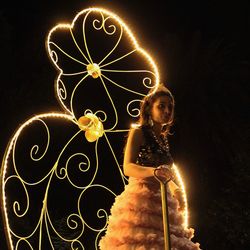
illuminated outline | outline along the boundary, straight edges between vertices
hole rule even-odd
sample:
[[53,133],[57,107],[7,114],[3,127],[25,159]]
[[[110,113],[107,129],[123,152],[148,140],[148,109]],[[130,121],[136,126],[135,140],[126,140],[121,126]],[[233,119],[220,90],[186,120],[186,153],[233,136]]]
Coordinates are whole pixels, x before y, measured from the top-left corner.
[[[69,114],[52,113],[37,115],[21,125],[15,134],[11,139],[7,148],[2,165],[2,177],[1,181],[2,201],[4,212],[4,219],[7,226],[7,231],[9,239],[11,245],[11,249],[14,249],[11,237],[6,206],[5,187],[5,177],[7,173],[7,165],[11,150],[13,149],[14,142],[18,137],[23,129],[31,123],[36,120],[50,117],[52,118],[67,119],[76,124],[77,126],[77,120],[74,113],[73,102],[74,93],[79,85],[91,74],[87,69],[88,65],[94,65],[101,73],[96,77],[100,78],[103,85],[114,109],[116,118],[116,123],[110,128],[104,130],[104,136],[117,163],[119,165],[111,145],[106,134],[108,132],[121,132],[128,131],[128,129],[115,129],[117,124],[118,115],[114,104],[105,85],[106,80],[126,91],[137,94],[141,97],[145,97],[145,94],[134,91],[118,84],[103,74],[106,72],[150,73],[156,78],[152,85],[152,79],[148,77],[143,78],[143,85],[149,88],[157,87],[160,81],[159,74],[156,64],[148,53],[140,47],[135,37],[126,24],[117,16],[111,12],[101,8],[88,8],[78,13],[71,24],[60,24],[56,26],[50,31],[46,42],[47,50],[52,61],[59,71],[56,83],[56,94],[62,106]],[[102,18],[102,23],[96,19],[93,23],[95,30],[102,29],[108,34],[111,35],[115,33],[116,29],[115,25],[108,26],[108,28],[113,28],[112,32],[108,31],[105,25],[106,20],[110,18],[114,19],[121,26],[121,33],[119,38],[113,49],[98,63],[92,61],[90,53],[88,49],[86,37],[84,32],[84,42],[87,55],[84,54],[79,47],[78,47],[87,63],[84,63],[72,57],[71,59],[83,65],[86,69],[81,72],[77,72],[71,75],[85,74],[83,78],[79,81],[74,89],[70,98],[70,109],[64,104],[64,100],[67,99],[67,91],[65,86],[60,77],[62,75],[70,75],[63,72],[63,70],[57,64],[57,56],[56,52],[50,49],[50,39],[52,34],[59,29],[69,29],[73,39],[75,38],[72,31],[76,21],[82,14],[86,14],[85,20],[91,12],[98,12]],[[153,71],[147,70],[127,70],[105,69],[105,67],[134,53],[134,52],[138,52],[142,54],[150,66],[152,67]],[[115,49],[119,42],[123,33],[123,29],[129,37],[134,48],[133,50],[122,57],[107,63],[103,64],[110,55]],[[174,165],[177,177],[182,189],[185,203],[185,228],[188,224],[188,218],[187,201],[184,184],[176,166]],[[140,98],[129,102],[127,106],[127,112],[132,117],[139,117],[139,112],[137,108],[132,109],[132,113],[129,109],[132,102],[140,101]],[[84,250],[84,246],[75,239],[71,243],[72,250],[77,242]],[[20,238],[15,248],[18,249],[18,245],[21,241],[25,241],[31,248],[30,244],[25,238]],[[104,114],[103,122],[107,117],[106,113],[101,110],[95,112],[95,114],[100,113]],[[124,186],[126,178],[119,167],[120,170]],[[49,215],[46,222],[46,229],[51,221]],[[96,237],[95,244],[97,248],[97,241],[99,234],[106,228],[103,228]],[[79,216],[80,220],[84,223],[83,218],[77,214],[72,214],[72,216]],[[107,219],[107,213],[101,209],[100,212],[104,212]],[[33,147],[33,151],[31,152],[36,151],[38,147]],[[55,171],[58,179],[60,175]],[[52,169],[56,169],[56,164]],[[78,206],[79,215],[80,214],[80,210]],[[89,226],[93,231],[95,229]],[[108,15],[105,19],[104,15]],[[77,43],[74,39],[76,47]],[[110,189],[109,191],[115,195]],[[74,157],[77,153],[71,156]],[[107,189],[104,185],[103,188]],[[34,160],[40,160],[39,158]],[[62,88],[59,87],[60,84]]]

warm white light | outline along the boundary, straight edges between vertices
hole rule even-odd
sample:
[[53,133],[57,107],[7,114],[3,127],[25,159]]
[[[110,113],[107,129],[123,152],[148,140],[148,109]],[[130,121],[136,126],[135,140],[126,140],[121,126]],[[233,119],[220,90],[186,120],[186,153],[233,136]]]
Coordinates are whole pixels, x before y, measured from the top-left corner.
[[184,227],[187,228],[188,226],[188,207],[187,198],[184,182],[181,176],[180,172],[175,164],[173,164],[173,168],[177,177],[177,180],[181,187],[180,187],[182,191],[185,207],[184,210]]
[[129,126],[132,128],[138,128],[140,125],[136,123],[133,123]]

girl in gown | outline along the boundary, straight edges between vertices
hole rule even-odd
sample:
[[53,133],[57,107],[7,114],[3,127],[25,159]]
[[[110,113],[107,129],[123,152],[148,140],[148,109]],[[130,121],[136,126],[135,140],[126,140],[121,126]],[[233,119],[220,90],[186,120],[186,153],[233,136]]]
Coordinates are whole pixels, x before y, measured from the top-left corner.
[[[161,85],[155,90],[150,92],[144,99],[141,106],[140,115],[139,126],[130,130],[127,142],[125,149],[124,162],[123,166],[125,175],[129,176],[129,180],[123,192],[116,198],[111,210],[106,234],[100,240],[99,245],[101,250],[164,250],[164,237],[162,215],[161,195],[159,182],[154,176],[155,167],[159,169],[157,175],[163,178],[168,178],[172,176],[171,167],[173,160],[170,154],[167,137],[169,129],[173,122],[174,112],[174,99],[170,91],[165,86]],[[174,181],[170,181],[167,186],[169,222],[171,245],[171,250],[200,250],[199,243],[193,243],[191,240],[194,230],[191,228],[185,228],[184,221],[183,208],[184,204],[180,190]]]

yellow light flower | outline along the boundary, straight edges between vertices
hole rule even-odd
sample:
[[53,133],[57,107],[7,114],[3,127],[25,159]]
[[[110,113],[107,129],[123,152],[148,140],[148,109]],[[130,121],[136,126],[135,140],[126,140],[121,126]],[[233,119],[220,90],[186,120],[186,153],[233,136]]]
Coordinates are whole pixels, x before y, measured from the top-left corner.
[[93,142],[103,135],[104,131],[103,125],[102,123],[96,115],[91,113],[87,113],[86,115],[79,118],[78,121],[78,125],[81,130],[85,131],[85,136],[86,138],[89,142]]

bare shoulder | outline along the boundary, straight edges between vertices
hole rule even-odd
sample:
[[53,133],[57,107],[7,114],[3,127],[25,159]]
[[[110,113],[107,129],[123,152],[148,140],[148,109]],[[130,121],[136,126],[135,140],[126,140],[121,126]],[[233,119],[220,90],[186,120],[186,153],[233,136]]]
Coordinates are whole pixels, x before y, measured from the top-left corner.
[[129,132],[130,135],[137,136],[143,136],[143,133],[141,128],[139,127],[134,127],[136,128],[131,128]]
[[139,127],[135,127],[137,128],[131,128],[129,132],[129,139],[137,142],[142,143],[144,140],[143,132],[141,128]]

